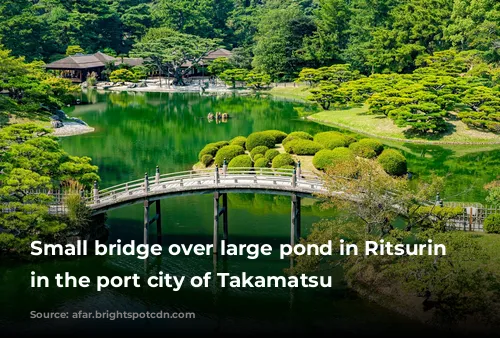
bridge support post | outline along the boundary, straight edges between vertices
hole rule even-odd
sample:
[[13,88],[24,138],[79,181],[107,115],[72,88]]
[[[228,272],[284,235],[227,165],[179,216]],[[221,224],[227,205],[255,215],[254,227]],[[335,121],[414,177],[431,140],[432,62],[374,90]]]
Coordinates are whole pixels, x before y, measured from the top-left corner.
[[145,200],[144,203],[144,233],[143,244],[148,244],[149,224],[150,223],[149,216],[149,210],[150,204],[148,200]]
[[[227,241],[228,237],[228,211],[227,194],[223,193],[215,192],[214,195],[214,219],[213,242],[213,253],[218,255],[219,237],[219,219],[222,214],[223,217],[222,221],[223,223],[223,240]],[[220,200],[222,197],[222,208],[220,208]]]
[[99,193],[97,181],[94,181],[93,186],[93,191],[94,203],[99,203]]
[[161,245],[162,243],[162,228],[161,209],[161,205],[160,200],[157,200],[156,203],[156,214],[157,232],[157,243]]
[[290,245],[294,246],[301,236],[301,215],[300,211],[301,207],[301,198],[295,194],[292,194],[291,201],[291,222]]
[[297,178],[299,178],[300,180],[301,176],[301,163],[300,159],[297,163],[296,172]]
[[225,193],[222,195],[223,205],[223,237],[224,241],[227,241],[228,239],[228,214],[227,197],[227,193]]
[[220,196],[219,192],[215,192],[214,195],[214,218],[213,239],[213,253],[214,255],[218,254],[218,242],[219,222],[219,200]]

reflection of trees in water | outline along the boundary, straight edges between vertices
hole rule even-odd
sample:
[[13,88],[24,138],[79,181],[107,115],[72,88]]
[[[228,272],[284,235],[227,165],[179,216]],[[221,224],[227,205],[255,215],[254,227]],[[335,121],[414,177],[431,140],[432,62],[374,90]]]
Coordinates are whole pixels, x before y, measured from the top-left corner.
[[494,178],[498,173],[500,166],[500,149],[496,150],[472,153],[464,155],[457,156],[455,151],[451,148],[447,148],[433,145],[404,144],[410,151],[403,150],[404,155],[408,158],[409,170],[419,178],[425,180],[429,180],[434,173],[440,176],[447,176],[445,183],[445,190],[442,195],[442,198],[457,201],[482,201],[486,195],[483,186]]

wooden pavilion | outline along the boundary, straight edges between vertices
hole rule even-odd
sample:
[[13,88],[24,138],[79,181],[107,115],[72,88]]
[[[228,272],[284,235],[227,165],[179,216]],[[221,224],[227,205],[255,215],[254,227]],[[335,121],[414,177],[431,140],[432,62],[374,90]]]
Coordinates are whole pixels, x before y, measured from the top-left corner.
[[74,82],[79,83],[84,82],[90,74],[95,73],[99,79],[102,72],[105,68],[107,62],[116,62],[117,59],[98,51],[97,53],[89,55],[79,54],[73,55],[46,65],[45,69],[59,72],[60,76],[66,78],[70,79]]

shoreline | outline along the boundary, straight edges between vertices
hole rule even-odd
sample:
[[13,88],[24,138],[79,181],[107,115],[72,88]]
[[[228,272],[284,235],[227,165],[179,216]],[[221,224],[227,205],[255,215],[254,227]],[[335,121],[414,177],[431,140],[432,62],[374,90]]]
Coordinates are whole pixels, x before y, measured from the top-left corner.
[[51,134],[57,137],[64,137],[80,135],[93,132],[95,131],[95,128],[75,122],[63,122],[63,127],[58,128],[54,128],[54,130]]

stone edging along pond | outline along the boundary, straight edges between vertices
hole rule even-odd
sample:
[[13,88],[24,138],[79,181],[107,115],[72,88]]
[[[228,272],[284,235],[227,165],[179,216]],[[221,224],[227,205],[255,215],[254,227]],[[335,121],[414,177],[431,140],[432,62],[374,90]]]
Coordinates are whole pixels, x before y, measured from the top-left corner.
[[330,126],[337,127],[368,136],[380,139],[399,142],[419,144],[438,145],[500,145],[500,141],[494,142],[460,142],[440,141],[436,141],[416,140],[397,138],[393,137],[381,136],[376,134],[370,133],[338,123],[334,123],[325,121],[309,116],[305,118],[314,122],[319,123]]

